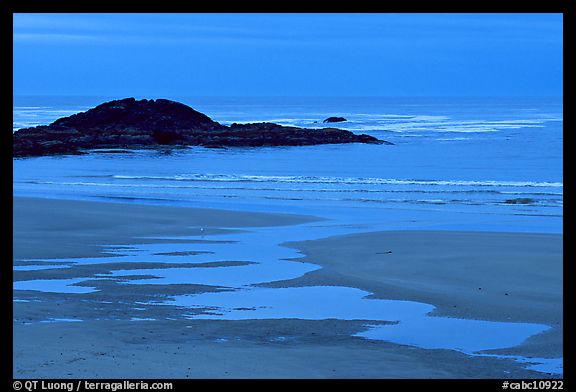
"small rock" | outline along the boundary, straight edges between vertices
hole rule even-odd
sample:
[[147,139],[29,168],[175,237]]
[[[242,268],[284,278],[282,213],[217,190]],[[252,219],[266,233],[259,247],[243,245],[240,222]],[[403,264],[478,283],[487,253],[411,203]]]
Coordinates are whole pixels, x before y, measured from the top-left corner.
[[342,117],[329,117],[324,120],[323,119],[323,123],[327,123],[342,122],[347,121],[347,119]]
[[512,199],[508,199],[504,201],[504,204],[534,204],[535,202],[535,200],[531,198],[516,198]]

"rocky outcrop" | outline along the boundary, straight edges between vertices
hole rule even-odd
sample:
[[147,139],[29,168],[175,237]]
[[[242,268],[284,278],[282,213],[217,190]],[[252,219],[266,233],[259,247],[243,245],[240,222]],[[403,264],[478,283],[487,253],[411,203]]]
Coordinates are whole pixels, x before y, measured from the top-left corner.
[[347,121],[347,119],[342,117],[329,117],[324,120],[323,119],[323,123],[327,123],[342,122]]
[[531,198],[516,198],[512,199],[508,199],[504,201],[504,204],[534,204],[535,202],[535,200]]
[[349,131],[332,128],[310,129],[283,126],[271,123],[234,124],[226,126],[214,121],[207,116],[184,104],[164,99],[148,100],[137,100],[133,98],[129,98],[104,103],[85,112],[58,119],[50,125],[21,129],[13,134],[13,157],[19,157],[64,154],[81,154],[92,149],[138,149],[186,146],[223,147],[242,146],[289,146],[323,144],[358,143],[392,144],[367,135],[357,135]]

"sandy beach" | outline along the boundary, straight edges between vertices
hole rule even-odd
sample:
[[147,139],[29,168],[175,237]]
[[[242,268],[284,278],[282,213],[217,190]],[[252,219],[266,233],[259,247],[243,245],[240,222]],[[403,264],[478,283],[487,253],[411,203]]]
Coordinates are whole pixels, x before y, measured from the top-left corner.
[[431,315],[497,321],[542,323],[553,327],[550,331],[533,337],[520,347],[496,352],[539,357],[562,357],[563,306],[562,295],[562,236],[555,234],[419,231],[390,231],[337,237],[293,244],[307,256],[301,260],[321,265],[322,269],[307,274],[301,278],[287,282],[274,282],[274,287],[327,284],[361,288],[374,294],[371,298],[409,300],[433,304],[436,308]]
[[[156,306],[142,303],[159,296],[211,292],[226,288],[204,285],[125,285],[103,280],[92,284],[97,290],[86,294],[48,293],[29,290],[14,291],[14,378],[424,378],[545,378],[551,375],[526,369],[522,364],[509,359],[469,356],[453,350],[430,350],[352,336],[365,329],[366,320],[321,320],[280,319],[228,321],[224,320],[189,320],[177,306]],[[437,307],[432,315],[471,319],[545,324],[551,327],[549,331],[532,337],[520,346],[493,351],[498,354],[543,358],[562,357],[562,236],[553,234],[419,231],[395,231],[358,234],[285,244],[301,251],[303,257],[292,261],[317,264],[323,267],[296,279],[261,284],[267,287],[338,286],[354,287],[373,293],[372,298],[417,301]],[[291,225],[312,222],[319,218],[289,215],[28,198],[14,198],[14,266],[25,266],[28,258],[49,258],[99,257],[105,254],[105,245],[129,245],[151,241],[141,237],[197,235],[201,232],[207,242],[217,240],[210,235],[233,230],[249,230],[255,227]],[[15,271],[13,280],[85,278],[121,269],[125,263],[119,262],[69,268]],[[209,266],[215,268],[226,268],[243,262],[229,259]],[[153,268],[172,268],[168,261]]]

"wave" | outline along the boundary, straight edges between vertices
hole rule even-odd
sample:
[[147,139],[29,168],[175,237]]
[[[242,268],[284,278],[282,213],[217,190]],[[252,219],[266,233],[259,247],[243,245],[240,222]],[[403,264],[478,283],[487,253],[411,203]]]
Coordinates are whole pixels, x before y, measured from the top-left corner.
[[515,181],[475,180],[444,180],[375,178],[343,177],[307,176],[273,176],[251,175],[213,174],[189,174],[188,175],[158,176],[113,175],[112,178],[122,180],[149,180],[172,181],[209,182],[246,182],[285,183],[340,184],[344,185],[351,184],[382,185],[413,185],[436,186],[477,186],[481,187],[485,186],[490,187],[547,187],[558,188],[563,187],[563,182]]
[[15,106],[14,105],[13,110],[23,109],[26,110],[43,109],[49,109],[52,107],[44,106]]
[[78,181],[74,182],[68,181],[59,182],[55,181],[19,181],[22,183],[45,185],[80,186],[114,187],[127,188],[159,188],[182,189],[220,190],[239,191],[259,191],[282,192],[300,192],[323,193],[380,193],[384,194],[389,193],[432,194],[464,194],[509,195],[536,196],[545,197],[563,197],[563,192],[510,191],[505,191],[490,189],[434,189],[430,190],[422,189],[375,189],[353,188],[306,188],[284,187],[240,186],[226,186],[190,184],[181,185],[146,183],[148,184],[136,183],[89,182],[84,182]]
[[459,141],[468,140],[472,140],[472,138],[466,137],[445,137],[443,138],[435,138],[435,140],[440,141]]

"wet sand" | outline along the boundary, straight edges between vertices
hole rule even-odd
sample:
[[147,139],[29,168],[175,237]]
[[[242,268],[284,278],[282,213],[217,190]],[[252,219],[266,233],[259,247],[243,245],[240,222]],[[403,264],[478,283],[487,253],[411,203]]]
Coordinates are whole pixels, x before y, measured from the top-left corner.
[[428,303],[436,307],[431,315],[495,321],[549,324],[553,328],[542,334],[534,336],[517,348],[491,351],[495,353],[549,358],[562,357],[563,337],[563,235],[554,234],[423,231],[389,231],[334,237],[326,239],[287,244],[300,250],[306,255],[301,261],[320,265],[324,268],[308,273],[301,278],[265,285],[271,287],[284,287],[328,284],[359,288],[374,293],[370,298],[406,300]]
[[[14,307],[14,377],[21,378],[357,378],[545,378],[546,374],[528,370],[512,360],[474,357],[448,350],[427,350],[351,336],[365,329],[366,321],[280,319],[235,321],[189,320],[178,307],[135,304],[165,295],[187,294],[227,290],[223,287],[196,285],[122,285],[110,280],[94,284],[98,291],[86,294],[42,293],[34,291],[16,291]],[[364,289],[378,298],[415,300],[436,305],[438,314],[490,320],[536,322],[553,325],[552,331],[532,338],[525,344],[505,352],[542,357],[561,355],[562,335],[562,257],[561,236],[547,235],[487,233],[390,232],[361,234],[293,244],[305,254],[304,260],[324,267],[294,280],[269,284],[273,286],[342,285]],[[210,234],[232,229],[247,230],[251,227],[305,223],[316,219],[311,217],[254,213],[25,198],[16,198],[14,206],[14,263],[21,266],[27,258],[95,257],[103,253],[102,245],[143,243],[148,240],[135,237],[195,235],[201,231],[210,242]],[[120,262],[63,270],[15,271],[15,280],[85,277],[123,268]],[[212,266],[221,269],[236,262],[232,260]],[[58,319],[83,321],[58,323]]]
[[[129,245],[135,243],[134,237],[161,236],[190,236],[202,233],[206,235],[222,232],[222,227],[231,228],[241,228],[297,224],[318,220],[318,218],[284,214],[251,213],[209,209],[198,209],[130,204],[95,202],[18,197],[14,199],[13,218],[13,233],[14,259],[39,258],[96,257],[102,252],[101,246],[109,243]],[[146,240],[138,239],[137,243],[146,243]]]

